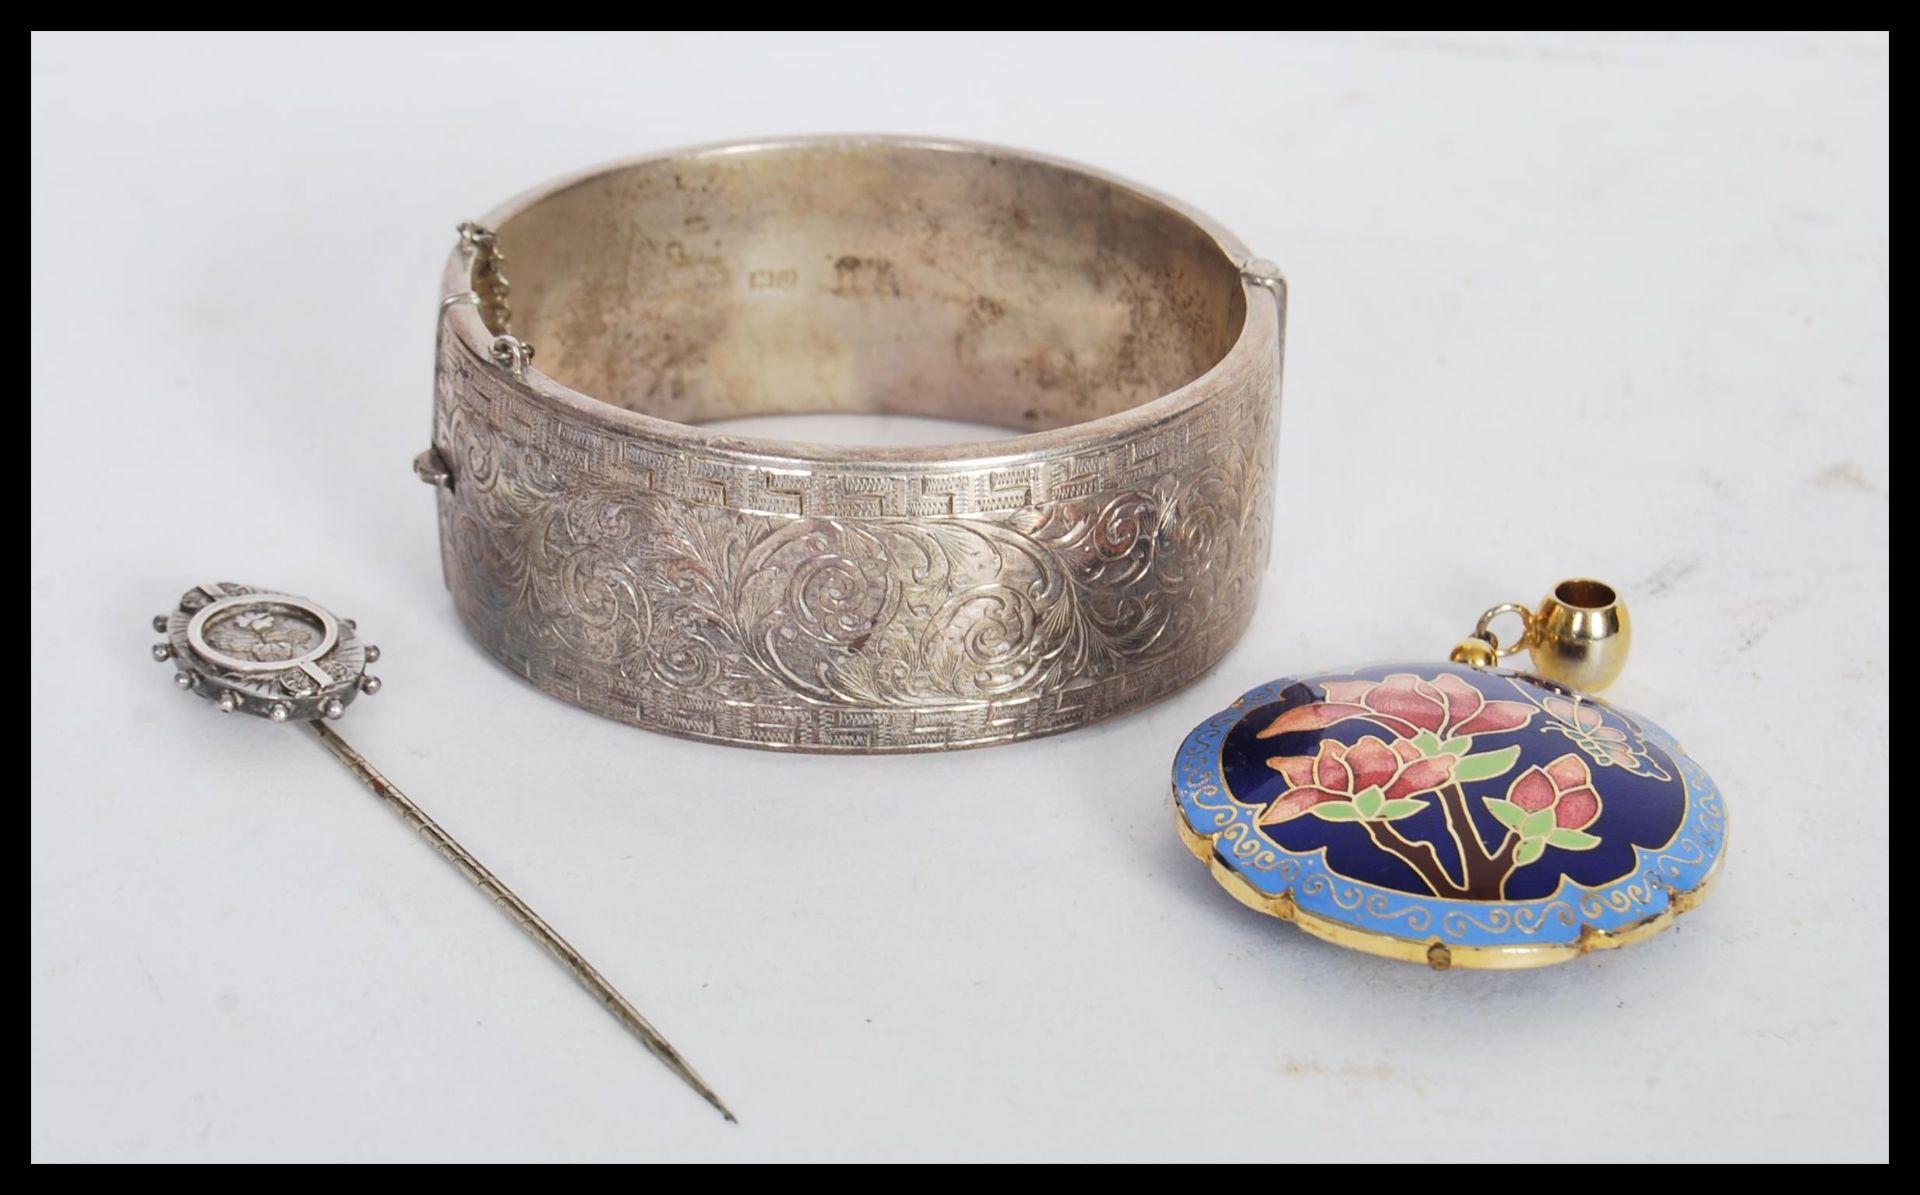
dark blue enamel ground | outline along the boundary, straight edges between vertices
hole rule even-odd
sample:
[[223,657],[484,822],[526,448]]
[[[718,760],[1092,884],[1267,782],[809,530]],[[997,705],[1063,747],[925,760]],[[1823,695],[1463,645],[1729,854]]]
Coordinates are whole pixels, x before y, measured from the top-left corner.
[[1709,877],[1724,845],[1725,814],[1714,782],[1658,726],[1592,698],[1532,677],[1443,663],[1382,665],[1269,683],[1195,729],[1175,761],[1175,796],[1188,827],[1212,842],[1214,856],[1263,894],[1288,894],[1302,911],[1387,934],[1479,946],[1567,944],[1588,930],[1621,930],[1666,909],[1674,893],[1694,891]]
[[[1598,887],[1634,872],[1637,847],[1658,848],[1673,838],[1686,808],[1685,790],[1673,760],[1662,748],[1645,743],[1646,752],[1658,771],[1643,775],[1616,767],[1592,767],[1603,809],[1588,830],[1602,841],[1589,851],[1569,851],[1549,846],[1537,863],[1518,869],[1507,882],[1505,895],[1516,900],[1549,895],[1558,887],[1561,875],[1588,887]],[[1260,739],[1255,734],[1288,708],[1318,699],[1307,684],[1294,684],[1275,701],[1248,712],[1230,731],[1222,750],[1223,771],[1229,789],[1240,802],[1266,805],[1288,787],[1284,777],[1265,763],[1273,756],[1312,755],[1321,737],[1350,744],[1367,735],[1382,736],[1382,726],[1358,719],[1325,728]],[[1331,822],[1308,816],[1265,828],[1274,843],[1294,853],[1326,848],[1329,867],[1344,876],[1411,893],[1428,894],[1427,888],[1404,862],[1376,847],[1361,824]],[[1468,787],[1468,796],[1502,795],[1513,776],[1578,749],[1565,737],[1539,723],[1558,724],[1543,713],[1520,731],[1478,737],[1491,746],[1521,745],[1520,761],[1511,774]],[[1357,669],[1351,677],[1378,681],[1396,673],[1430,677],[1445,670],[1459,676],[1491,698],[1514,698],[1513,686],[1533,690],[1539,697],[1566,692],[1544,681],[1525,682],[1448,663],[1418,666],[1395,665]],[[1457,873],[1460,853],[1438,802],[1427,802],[1426,810],[1399,823],[1407,838],[1430,842],[1446,866]],[[1478,798],[1467,802],[1482,842],[1491,845],[1507,832]],[[1593,705],[1604,720],[1639,740],[1643,731],[1619,712]]]

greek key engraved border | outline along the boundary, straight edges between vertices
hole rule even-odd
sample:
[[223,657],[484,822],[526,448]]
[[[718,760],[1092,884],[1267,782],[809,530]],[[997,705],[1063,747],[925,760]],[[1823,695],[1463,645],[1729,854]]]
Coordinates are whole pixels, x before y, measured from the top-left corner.
[[673,734],[737,744],[816,751],[922,751],[1014,741],[1109,717],[1165,696],[1214,664],[1250,621],[1269,549],[1278,380],[1271,361],[1239,364],[1208,379],[1212,394],[1167,418],[1012,462],[771,462],[622,428],[553,402],[443,335],[436,370],[434,441],[453,477],[439,497],[444,570],[463,621],[487,650],[542,690],[612,718]]

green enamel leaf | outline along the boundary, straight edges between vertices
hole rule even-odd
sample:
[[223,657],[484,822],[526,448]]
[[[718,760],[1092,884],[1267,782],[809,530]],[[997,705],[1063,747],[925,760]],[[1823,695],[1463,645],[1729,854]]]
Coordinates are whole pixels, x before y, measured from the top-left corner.
[[1556,828],[1547,837],[1547,842],[1554,847],[1571,850],[1589,850],[1599,845],[1601,839],[1597,836],[1578,830],[1562,828]]
[[1336,822],[1347,822],[1360,820],[1361,814],[1354,804],[1347,802],[1325,802],[1311,807],[1310,812],[1321,819]]
[[1439,744],[1438,753],[1459,756],[1465,756],[1470,752],[1473,744],[1473,737],[1469,735],[1462,735],[1447,740]]
[[1518,829],[1526,818],[1526,811],[1512,801],[1501,798],[1485,798],[1483,802],[1496,819],[1509,829]]
[[1431,731],[1421,730],[1411,741],[1421,752],[1423,756],[1430,757],[1440,753],[1441,743],[1437,736]]
[[1354,804],[1362,816],[1368,818],[1379,816],[1385,799],[1382,789],[1377,786],[1372,786],[1358,794],[1354,799]]
[[1522,842],[1515,853],[1515,866],[1522,866],[1532,863],[1543,854],[1546,844],[1543,839],[1529,839]]
[[1520,757],[1521,747],[1516,745],[1504,749],[1465,757],[1455,767],[1454,778],[1457,782],[1465,783],[1493,778],[1504,774],[1512,769]]
[[1386,801],[1375,816],[1382,820],[1392,820],[1411,815],[1418,812],[1426,807],[1425,802],[1413,799],[1404,798]]
[[1549,807],[1528,814],[1523,821],[1519,831],[1524,838],[1544,840],[1555,826],[1553,809]]

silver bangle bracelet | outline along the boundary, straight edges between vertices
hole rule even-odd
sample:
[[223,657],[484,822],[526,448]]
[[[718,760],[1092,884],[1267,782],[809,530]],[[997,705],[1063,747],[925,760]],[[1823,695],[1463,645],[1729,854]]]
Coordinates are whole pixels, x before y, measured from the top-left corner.
[[[988,146],[857,136],[729,145],[644,158],[553,183],[466,226],[444,274],[431,447],[415,464],[437,486],[444,573],[462,620],[487,650],[544,691],[609,717],[681,736],[768,748],[850,752],[923,751],[1008,742],[1071,728],[1157,700],[1214,665],[1248,624],[1268,551],[1285,288],[1277,271],[1204,216],[1131,184],[1079,166]],[[900,412],[974,420],[1016,430],[1011,438],[937,447],[872,449],[745,438],[699,425],[732,416],[814,411]]]

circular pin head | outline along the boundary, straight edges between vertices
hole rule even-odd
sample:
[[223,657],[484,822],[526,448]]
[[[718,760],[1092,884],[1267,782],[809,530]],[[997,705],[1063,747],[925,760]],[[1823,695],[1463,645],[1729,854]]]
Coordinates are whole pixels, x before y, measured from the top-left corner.
[[213,702],[224,712],[245,712],[280,722],[340,717],[360,693],[377,691],[379,680],[366,674],[366,666],[378,650],[360,642],[353,621],[340,619],[322,607],[304,598],[224,582],[197,586],[183,594],[174,610],[154,621],[168,636],[152,650],[155,658],[175,662],[177,684]]
[[1433,966],[1508,968],[1544,965],[1651,936],[1701,899],[1721,862],[1727,826],[1724,804],[1711,778],[1659,727],[1596,698],[1537,676],[1445,663],[1368,667],[1264,684],[1194,730],[1177,755],[1172,783],[1178,826],[1187,844],[1236,898],[1338,944]]

